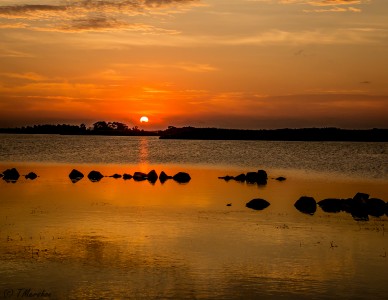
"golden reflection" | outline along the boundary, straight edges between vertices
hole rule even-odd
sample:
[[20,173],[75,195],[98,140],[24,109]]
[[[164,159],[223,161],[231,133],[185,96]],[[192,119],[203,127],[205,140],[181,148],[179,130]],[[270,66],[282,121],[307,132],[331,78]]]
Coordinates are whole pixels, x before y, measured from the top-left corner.
[[[281,183],[271,178],[266,186],[255,186],[217,179],[231,171],[167,165],[77,165],[21,165],[16,166],[21,173],[36,172],[40,177],[34,181],[20,179],[13,185],[0,180],[0,213],[0,258],[3,266],[2,279],[7,285],[16,280],[27,286],[36,286],[38,282],[50,282],[50,291],[58,298],[122,298],[129,289],[140,297],[150,299],[163,296],[167,298],[221,298],[235,290],[249,298],[262,294],[266,296],[276,293],[306,296],[319,291],[322,295],[327,287],[339,293],[337,284],[340,280],[344,292],[354,289],[354,280],[366,280],[377,291],[384,289],[385,281],[378,276],[384,272],[385,265],[381,263],[387,236],[383,234],[387,217],[373,219],[360,225],[347,214],[329,214],[318,210],[314,216],[303,215],[293,207],[294,200],[306,193],[319,199],[335,193],[342,197],[355,194],[361,188],[375,197],[384,197],[385,183],[362,185],[358,182],[340,182],[309,179],[305,180],[289,174],[287,180]],[[191,176],[191,182],[181,185],[171,179],[162,184],[159,180],[153,185],[146,180],[141,182],[105,177],[99,182],[91,182],[85,177],[92,169],[108,175],[152,170],[173,175],[180,171],[187,171]],[[245,207],[246,202],[257,197],[265,198],[272,204],[263,211],[253,211]],[[72,183],[68,175],[74,167],[86,175],[78,183]],[[34,271],[27,278],[25,264],[30,264]],[[232,175],[248,170],[234,170]],[[207,285],[210,279],[212,288]]]
[[148,138],[144,137],[140,137],[140,141],[139,158],[139,162],[142,164],[148,164],[149,160],[148,155],[149,157],[148,144]]

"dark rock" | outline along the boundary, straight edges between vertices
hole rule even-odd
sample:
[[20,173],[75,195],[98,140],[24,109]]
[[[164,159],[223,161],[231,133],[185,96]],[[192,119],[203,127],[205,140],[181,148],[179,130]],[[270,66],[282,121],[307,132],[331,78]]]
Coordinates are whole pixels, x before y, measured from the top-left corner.
[[91,171],[88,175],[89,180],[93,182],[97,182],[101,180],[104,176],[105,175],[103,175],[98,171]]
[[246,207],[250,208],[251,209],[258,210],[262,210],[268,207],[270,204],[269,202],[263,199],[257,198],[258,199],[253,199],[247,203],[246,202]]
[[0,172],[0,178],[4,177],[3,176],[2,172],[1,174]]
[[25,176],[26,179],[34,180],[39,176],[35,173],[33,172],[31,172],[26,175]]
[[80,180],[84,177],[84,174],[79,171],[75,169],[74,169],[70,172],[69,176],[70,180],[74,183],[78,182]]
[[227,176],[218,177],[218,179],[222,179],[226,181],[230,181],[230,180],[235,178],[233,176],[225,175]]
[[241,182],[244,182],[246,180],[246,176],[245,174],[241,174],[239,175],[235,177],[234,176],[234,180]]
[[162,184],[169,179],[172,179],[173,177],[168,175],[163,171],[162,171],[159,176],[159,179]]
[[386,204],[383,200],[376,198],[369,198],[366,203],[367,207],[367,214],[375,217],[380,217],[384,215],[385,213]]
[[354,201],[360,203],[367,203],[365,202],[369,199],[369,195],[364,193],[360,193],[358,192],[353,198]]
[[125,180],[129,180],[132,179],[132,175],[130,174],[124,173],[122,178]]
[[230,203],[229,203],[225,206],[229,206],[229,207],[233,205]]
[[18,171],[14,168],[10,169],[8,169],[3,172],[3,180],[5,180],[7,182],[12,182],[14,183],[19,179],[20,175]]
[[248,172],[245,177],[245,180],[249,183],[257,183],[259,178],[258,173],[256,172]]
[[274,180],[280,181],[284,181],[287,179],[284,177],[280,176],[278,177]]
[[354,200],[352,198],[348,198],[346,199],[341,199],[342,210],[348,213],[352,213],[351,212],[353,206]]
[[258,173],[258,179],[257,183],[263,185],[267,184],[267,180],[268,178],[267,174],[265,170],[258,170],[257,175]]
[[294,205],[296,209],[303,213],[313,215],[316,211],[316,202],[314,198],[313,197],[303,196],[296,201]]
[[136,181],[142,181],[147,179],[147,174],[146,174],[142,172],[135,172],[133,176],[133,179]]
[[117,179],[121,178],[123,176],[121,175],[116,173],[116,174],[111,175],[110,177]]
[[247,182],[248,183],[255,183],[260,185],[264,185],[267,184],[267,175],[266,171],[262,170],[257,171],[259,172],[248,172],[245,177],[245,179]]
[[151,182],[151,183],[155,183],[157,181],[158,177],[158,176],[155,170],[150,171],[147,175],[147,180]]
[[322,200],[317,203],[321,208],[324,212],[332,213],[336,213],[341,211],[343,207],[342,201],[341,199],[333,198],[328,198]]
[[350,209],[349,211],[354,219],[357,221],[367,221],[369,220],[368,213],[368,209],[367,202],[369,198],[368,194],[361,193],[357,193],[351,200],[347,199],[347,203],[349,207],[350,204]]
[[173,176],[173,180],[177,181],[179,183],[186,183],[190,181],[191,179],[190,175],[188,173],[184,172],[180,172],[178,173]]
[[388,217],[388,203],[387,201],[385,208],[385,213]]
[[351,212],[351,214],[354,220],[357,221],[369,221],[369,217],[367,213],[363,211],[362,211],[355,210]]

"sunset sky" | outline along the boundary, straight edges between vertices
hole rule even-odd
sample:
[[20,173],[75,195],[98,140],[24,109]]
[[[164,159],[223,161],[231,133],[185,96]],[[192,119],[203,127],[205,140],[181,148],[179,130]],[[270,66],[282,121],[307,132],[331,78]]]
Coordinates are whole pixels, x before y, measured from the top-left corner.
[[[388,127],[388,0],[95,0],[0,0],[0,127],[29,125],[46,123],[91,124],[100,120],[124,122],[130,126],[145,126],[150,129],[165,129],[168,125],[181,126],[240,128],[326,127],[361,128]],[[150,121],[146,126],[138,124],[142,115],[148,116]]]

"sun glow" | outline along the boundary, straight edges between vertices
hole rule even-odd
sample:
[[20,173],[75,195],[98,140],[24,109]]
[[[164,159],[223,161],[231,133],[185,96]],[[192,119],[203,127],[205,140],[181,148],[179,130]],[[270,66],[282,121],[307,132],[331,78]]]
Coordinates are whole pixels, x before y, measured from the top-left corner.
[[144,116],[143,115],[140,119],[140,122],[143,123],[148,123],[149,121],[148,117]]

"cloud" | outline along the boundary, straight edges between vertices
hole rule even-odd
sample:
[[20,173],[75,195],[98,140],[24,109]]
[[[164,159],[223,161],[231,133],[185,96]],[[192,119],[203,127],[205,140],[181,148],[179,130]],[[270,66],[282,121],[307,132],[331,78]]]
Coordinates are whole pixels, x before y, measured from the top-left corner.
[[361,12],[361,8],[357,7],[358,6],[369,3],[371,0],[249,0],[247,1],[262,2],[276,2],[282,4],[286,4],[290,5],[292,4],[304,6],[309,7],[323,7],[319,8],[310,9],[306,8],[302,10],[305,12],[313,12],[317,13],[332,12]]
[[[0,28],[27,28],[32,30],[45,31],[75,32],[90,31],[123,30],[131,30],[139,28],[139,23],[132,20],[140,16],[144,17],[166,13],[170,14],[177,13],[184,7],[198,4],[200,0],[102,0],[98,1],[88,0],[75,0],[71,1],[61,1],[57,5],[39,4],[31,4],[27,3],[14,5],[6,5],[0,6],[0,19],[12,20],[13,19],[23,20],[29,23],[28,27],[25,23],[18,23],[24,25],[23,27],[10,24],[3,25]],[[146,31],[155,31],[171,32],[160,30],[153,26],[149,26]]]
[[40,81],[45,80],[47,79],[43,76],[33,72],[28,72],[24,73],[0,73],[0,76],[3,76],[11,78],[27,80],[32,81]]

